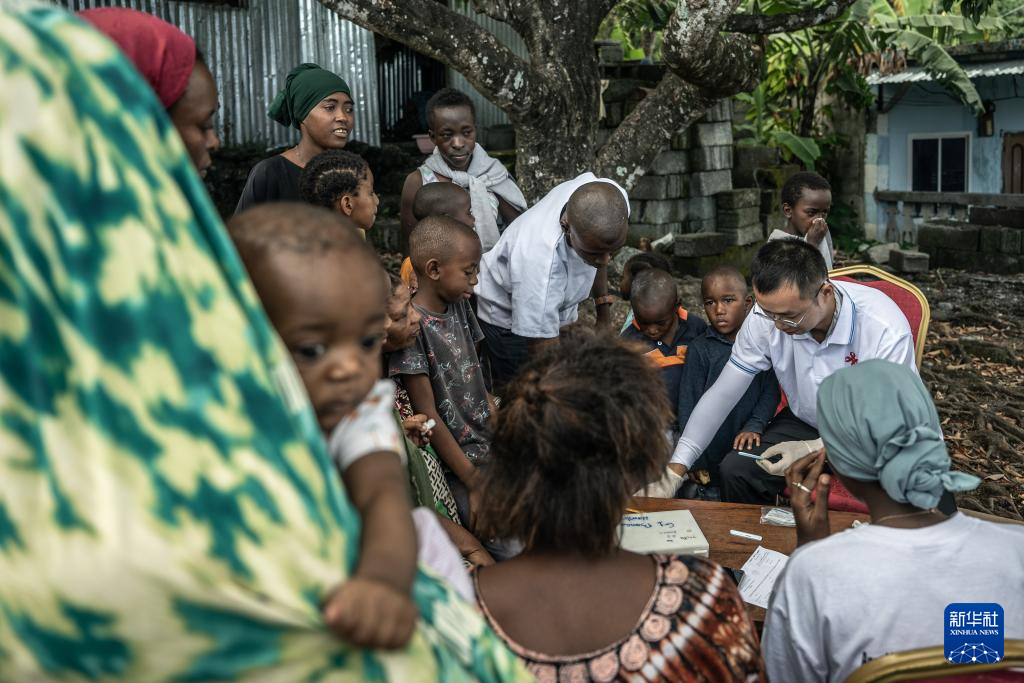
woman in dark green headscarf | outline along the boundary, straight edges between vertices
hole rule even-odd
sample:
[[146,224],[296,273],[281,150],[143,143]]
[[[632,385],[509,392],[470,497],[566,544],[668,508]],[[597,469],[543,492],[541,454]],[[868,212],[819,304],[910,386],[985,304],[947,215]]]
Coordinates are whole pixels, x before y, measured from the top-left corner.
[[349,140],[355,124],[354,105],[349,86],[342,78],[314,64],[304,62],[290,71],[287,77],[284,89],[278,93],[268,110],[268,116],[282,125],[299,129],[302,138],[294,147],[259,163],[251,170],[236,209],[236,214],[256,204],[277,201],[301,201],[298,184],[302,170],[311,159],[325,150],[343,148]]
[[420,618],[409,645],[391,652],[358,650],[333,636],[320,610],[325,598],[350,576],[359,551],[360,520],[341,486],[292,363],[267,321],[241,263],[163,105],[115,44],[84,22],[47,3],[0,0],[0,371],[0,681],[289,681],[526,680],[528,676],[475,609],[423,570],[412,587]]

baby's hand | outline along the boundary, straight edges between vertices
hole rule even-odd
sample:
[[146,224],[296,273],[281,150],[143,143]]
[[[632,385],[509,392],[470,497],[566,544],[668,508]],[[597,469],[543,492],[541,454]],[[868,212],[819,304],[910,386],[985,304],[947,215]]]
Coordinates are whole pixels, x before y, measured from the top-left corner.
[[807,242],[816,246],[820,244],[828,230],[828,226],[826,220],[820,216],[813,219],[811,223],[811,226],[806,235],[805,238]]
[[409,439],[415,443],[418,447],[422,448],[428,445],[432,436],[433,421],[428,419],[426,415],[421,414],[417,414],[403,420],[402,426]]
[[754,432],[741,432],[734,438],[733,448],[736,450],[744,450],[755,447],[760,446],[761,440],[761,435]]
[[365,648],[396,649],[405,646],[412,636],[418,616],[417,608],[410,597],[379,581],[353,576],[326,599],[322,612],[327,626],[341,639],[355,646]]

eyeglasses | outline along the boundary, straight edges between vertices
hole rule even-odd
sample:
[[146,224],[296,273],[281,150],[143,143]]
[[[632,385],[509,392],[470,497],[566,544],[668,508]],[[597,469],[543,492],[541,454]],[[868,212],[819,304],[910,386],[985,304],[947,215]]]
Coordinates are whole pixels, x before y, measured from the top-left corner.
[[[754,314],[760,317],[770,321],[775,324],[781,324],[786,327],[791,328],[795,328],[799,327],[808,314],[810,309],[807,310],[798,320],[794,321],[783,318],[780,315],[764,312],[759,303],[753,309]],[[812,307],[816,302],[817,298],[825,284],[827,284],[828,280],[822,282],[812,299]]]

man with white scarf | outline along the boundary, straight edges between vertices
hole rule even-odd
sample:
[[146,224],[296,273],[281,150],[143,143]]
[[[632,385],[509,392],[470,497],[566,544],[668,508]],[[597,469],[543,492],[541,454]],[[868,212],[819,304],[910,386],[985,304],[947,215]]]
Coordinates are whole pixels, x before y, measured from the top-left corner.
[[451,182],[466,189],[470,196],[474,227],[480,238],[485,254],[497,243],[501,230],[526,209],[526,199],[502,163],[490,156],[482,146],[476,143],[475,109],[471,100],[462,92],[449,88],[443,88],[432,96],[426,106],[428,133],[436,148],[421,167],[408,176],[403,187],[400,213],[404,242],[417,222],[412,209],[416,192],[424,185],[434,182]]

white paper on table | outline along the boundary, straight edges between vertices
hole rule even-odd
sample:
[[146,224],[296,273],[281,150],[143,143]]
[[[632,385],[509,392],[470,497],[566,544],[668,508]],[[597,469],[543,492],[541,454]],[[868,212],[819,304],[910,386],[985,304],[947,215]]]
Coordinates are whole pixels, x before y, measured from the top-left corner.
[[767,609],[769,599],[778,577],[789,558],[784,554],[759,546],[741,568],[744,573],[739,585],[740,593],[745,602]]

